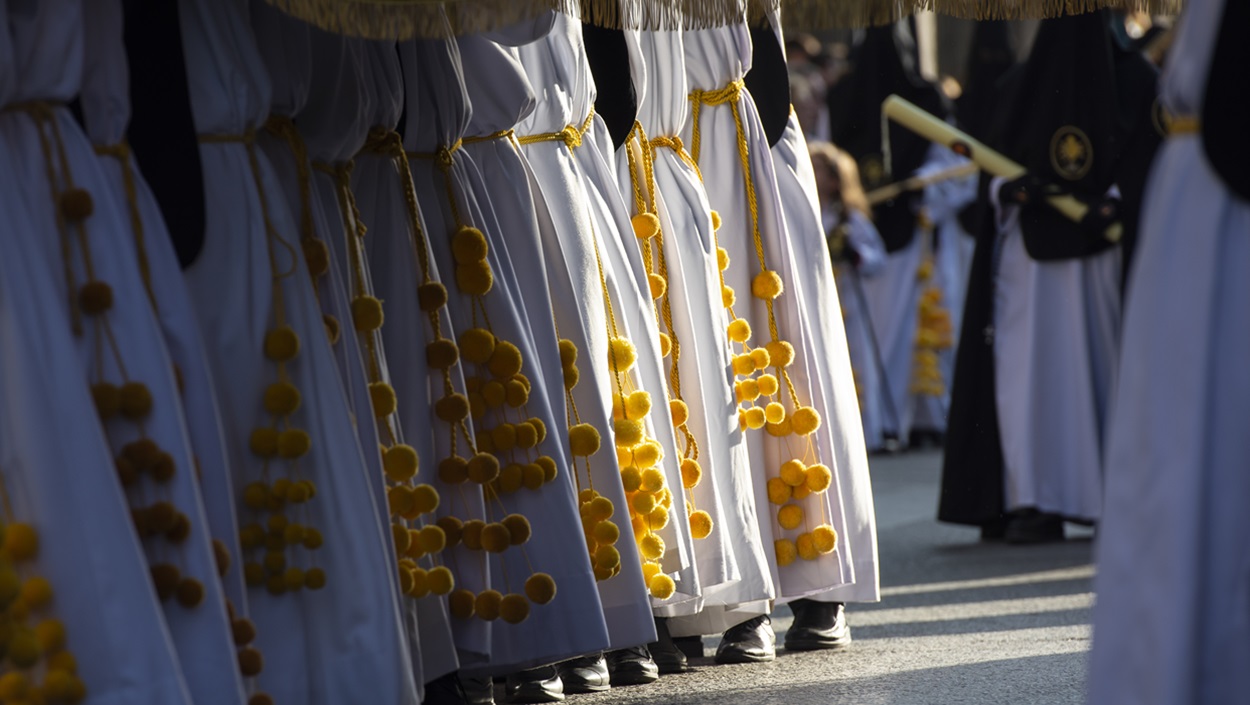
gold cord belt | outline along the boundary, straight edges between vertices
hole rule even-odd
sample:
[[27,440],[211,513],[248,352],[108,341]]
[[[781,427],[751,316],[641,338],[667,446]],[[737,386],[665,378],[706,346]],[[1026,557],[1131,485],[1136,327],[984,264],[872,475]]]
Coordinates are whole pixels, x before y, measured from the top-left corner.
[[527,145],[545,142],[562,142],[571,150],[581,146],[584,138],[592,126],[595,113],[592,109],[580,127],[569,125],[557,132],[543,133],[516,138],[520,145]]

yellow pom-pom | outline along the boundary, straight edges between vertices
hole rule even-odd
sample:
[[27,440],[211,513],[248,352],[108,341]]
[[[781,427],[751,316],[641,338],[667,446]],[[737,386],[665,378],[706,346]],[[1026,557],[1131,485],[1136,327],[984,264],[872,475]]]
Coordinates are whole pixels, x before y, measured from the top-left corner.
[[436,488],[428,484],[420,484],[412,489],[412,494],[413,498],[412,509],[417,516],[430,513],[436,510],[440,503],[440,498]]
[[756,430],[761,428],[765,425],[766,421],[765,413],[763,409],[757,407],[753,407],[746,410],[746,422],[749,429]]
[[640,239],[646,240],[654,237],[659,234],[661,225],[657,216],[650,213],[642,213],[632,217],[631,222],[635,235]]
[[427,365],[432,369],[442,370],[451,369],[459,360],[459,349],[454,341],[447,339],[437,339],[426,346]]
[[513,593],[503,597],[500,607],[500,617],[508,624],[518,624],[524,621],[528,618],[530,610],[529,602],[522,595]]
[[792,431],[790,418],[787,418],[777,424],[766,424],[766,430],[772,437],[783,437],[791,435]]
[[643,426],[640,422],[627,419],[621,419],[614,422],[615,442],[617,446],[633,447],[642,442],[643,438],[644,430]]
[[397,406],[397,396],[392,386],[384,382],[371,382],[368,387],[371,402],[375,417],[383,418],[396,412]]
[[588,457],[598,452],[600,445],[600,434],[591,424],[581,423],[570,427],[569,432],[570,449],[573,456],[580,457]]
[[660,348],[661,358],[668,358],[672,351],[672,338],[666,333],[661,332],[659,335]]
[[17,667],[23,669],[31,668],[38,662],[40,655],[39,643],[32,631],[23,628],[16,630],[9,640],[7,652],[8,659]]
[[444,285],[439,282],[429,282],[419,286],[417,290],[418,296],[418,302],[420,310],[426,313],[430,313],[443,307],[448,302],[448,294]]
[[3,549],[5,557],[16,563],[24,562],[32,559],[38,554],[39,544],[38,534],[34,528],[28,524],[22,523],[11,523],[4,527],[3,536]]
[[721,271],[727,270],[731,260],[729,254],[726,249],[722,247],[718,247],[717,252],[718,266]]
[[440,462],[438,470],[439,479],[443,482],[449,484],[459,484],[468,480],[468,461],[458,456],[452,456]]
[[446,536],[442,528],[437,525],[428,525],[420,528],[420,544],[423,550],[428,554],[433,554],[441,552],[446,546]]
[[753,349],[750,354],[756,370],[763,370],[770,366],[771,358],[767,349],[763,347]]
[[812,534],[814,547],[819,554],[824,555],[831,553],[835,550],[837,541],[837,535],[835,530],[828,524],[824,524],[816,527],[811,533]]
[[485,621],[493,621],[499,618],[500,614],[503,596],[497,591],[488,589],[478,594],[475,600],[475,612],[478,617]]
[[548,456],[539,456],[534,463],[543,469],[544,483],[551,482],[557,478],[558,474],[558,467],[554,459]]
[[459,340],[459,347],[460,353],[466,361],[476,364],[485,364],[491,359],[496,347],[496,338],[490,331],[480,328],[471,328],[461,333]]
[[[756,380],[759,391],[762,396],[769,397],[774,396],[779,390],[779,383],[777,377],[771,374],[766,374],[759,376]],[[784,407],[783,409],[783,419],[784,417]]]
[[657,273],[649,273],[648,280],[651,297],[655,299],[661,298],[667,291],[667,280],[661,275]]
[[0,698],[5,702],[25,702],[21,699],[26,695],[27,690],[31,685],[26,675],[17,671],[11,671],[0,676]]
[[525,583],[525,593],[529,600],[535,604],[546,605],[554,599],[557,589],[554,579],[546,573],[535,573],[528,578]]
[[499,341],[488,363],[488,368],[495,377],[504,380],[511,379],[521,372],[523,362],[521,353],[517,346],[507,341]]
[[640,491],[631,498],[630,504],[634,511],[639,515],[648,515],[658,503],[657,497],[652,493]]
[[315,591],[320,590],[326,586],[326,575],[323,569],[319,568],[309,568],[305,573],[305,587],[310,590]]
[[481,389],[482,396],[488,408],[497,408],[503,405],[506,399],[506,390],[502,383],[496,380],[492,380],[484,384]]
[[450,594],[448,605],[451,615],[458,619],[469,619],[474,615],[475,609],[475,595],[470,591],[466,589],[458,589]]
[[609,342],[609,361],[615,371],[619,373],[625,372],[631,369],[635,363],[637,358],[637,353],[633,344],[628,340],[622,337],[614,337]]
[[528,463],[521,466],[521,485],[530,490],[539,490],[546,481],[543,468],[535,463]]
[[656,574],[648,583],[648,589],[651,596],[656,599],[663,600],[669,599],[675,593],[675,583],[673,579],[667,575],[661,574]]
[[719,231],[722,225],[722,219],[720,215],[715,209],[710,212],[710,217],[712,225],[714,231]]
[[290,429],[280,432],[278,439],[278,451],[280,456],[286,459],[294,459],[302,457],[308,453],[311,447],[311,439],[308,433],[301,429]]
[[560,339],[558,343],[559,354],[562,368],[566,369],[574,365],[576,361],[578,353],[577,347],[571,340],[565,339]]
[[400,524],[392,524],[390,527],[394,544],[397,554],[402,555],[408,550],[412,542],[412,537],[408,529],[404,526]]
[[768,499],[772,504],[781,505],[788,501],[792,495],[792,488],[779,477],[768,478],[767,485]]
[[673,497],[671,490],[666,486],[659,494],[659,503],[666,508],[671,508]]
[[620,556],[619,551],[613,546],[605,545],[600,547],[595,551],[594,558],[594,563],[596,568],[603,568],[610,571],[620,565]]
[[[748,321],[742,318],[737,318],[728,325],[728,336],[731,341],[738,343],[743,343],[751,337],[751,327]],[[752,361],[752,371],[755,365]]]
[[651,561],[642,563],[642,569],[644,581],[649,583],[651,579],[661,573],[661,566],[656,562],[649,562]]
[[821,424],[821,419],[819,413],[811,407],[801,407],[794,412],[791,417],[792,428],[795,433],[801,436],[805,436],[817,430]]
[[471,411],[469,399],[465,395],[458,393],[450,393],[435,403],[435,413],[439,419],[447,423],[455,423],[466,419]]
[[508,452],[513,450],[516,446],[516,430],[514,425],[510,423],[501,423],[490,431],[494,447],[499,452]]
[[528,402],[529,392],[524,384],[517,380],[513,379],[508,381],[505,386],[505,400],[508,406],[512,408],[519,408]]
[[735,355],[732,361],[732,367],[735,374],[739,376],[750,375],[754,370],[754,363],[749,354]]
[[64,647],[66,639],[66,628],[58,619],[47,619],[36,624],[34,631],[42,652],[46,654],[60,650]]
[[51,602],[53,598],[53,590],[50,581],[41,576],[35,576],[26,580],[21,586],[19,595],[23,604],[31,610],[40,610],[46,608]]
[[119,387],[109,383],[99,383],[91,386],[91,391],[97,412],[101,419],[107,420],[117,415],[121,409],[121,399]]
[[452,237],[452,249],[453,257],[458,264],[470,264],[486,259],[489,249],[487,240],[483,233],[475,227],[461,226]]
[[737,386],[737,395],[741,402],[754,402],[760,395],[758,384],[754,379],[744,379]]
[[670,516],[668,508],[662,505],[656,507],[647,517],[648,526],[654,531],[658,531],[664,529],[668,524]]
[[413,512],[414,500],[412,488],[405,485],[399,485],[388,489],[387,494],[388,510],[390,515],[395,516],[404,516]]
[[626,419],[636,421],[642,420],[651,410],[652,402],[650,394],[643,390],[636,390],[628,395],[625,399],[624,408],[624,415]]
[[533,449],[538,443],[538,438],[537,433],[533,425],[528,422],[523,422],[515,425],[516,446],[523,449]]
[[610,546],[615,544],[619,540],[620,534],[619,528],[614,522],[607,520],[596,521],[592,529],[592,535],[596,542],[604,546]]
[[350,303],[354,328],[360,332],[368,332],[375,331],[381,328],[384,322],[384,316],[382,302],[377,298],[370,296],[359,296]]
[[648,492],[657,492],[663,489],[665,481],[664,475],[657,469],[651,468],[642,472],[641,479],[641,489]]
[[785,483],[791,487],[797,487],[804,484],[806,480],[806,466],[801,460],[794,459],[784,462],[780,469],[780,477]]
[[615,508],[611,500],[606,497],[600,496],[596,496],[589,504],[589,511],[590,515],[594,520],[599,521],[605,520],[609,518],[614,514]]
[[797,536],[796,543],[797,552],[800,558],[809,561],[816,560],[820,554],[816,547],[814,538],[811,533],[805,532]]
[[316,529],[309,527],[305,527],[303,546],[309,550],[316,550],[322,545],[324,540],[321,533]]
[[700,464],[692,458],[687,458],[682,460],[680,467],[682,477],[683,485],[686,489],[693,489],[700,483],[703,471]]
[[688,521],[693,539],[706,539],[710,534],[713,527],[713,523],[709,513],[700,509],[689,514]]
[[816,464],[807,468],[806,479],[806,486],[811,492],[818,493],[826,491],[832,485],[832,472],[825,464]]
[[337,318],[328,314],[323,314],[323,324],[327,338],[331,345],[336,345],[341,335],[341,326]]
[[472,519],[463,523],[462,532],[462,542],[465,547],[471,550],[482,550],[482,532],[484,531],[485,523],[477,519]]
[[779,340],[768,343],[765,347],[769,354],[770,358],[770,362],[771,366],[788,367],[794,362],[795,352],[793,346],[788,342]]
[[468,478],[475,483],[482,484],[488,483],[498,477],[500,468],[498,458],[485,453],[478,453],[468,461],[467,470]]
[[459,519],[453,516],[445,516],[438,519],[436,523],[445,533],[447,547],[453,547],[457,545],[461,542],[463,535],[463,522]]
[[663,456],[662,448],[658,442],[654,440],[649,440],[634,447],[632,453],[633,464],[644,470],[656,466]]
[[506,550],[511,544],[511,534],[507,528],[502,523],[492,522],[484,526],[481,533],[481,546],[487,551],[493,553],[500,553]]
[[722,303],[724,308],[730,308],[734,306],[736,302],[736,293],[733,288],[727,285],[722,285],[721,289],[722,297]]
[[563,381],[566,391],[571,391],[576,387],[579,381],[580,375],[578,368],[575,366],[570,366],[563,369]]
[[457,265],[455,271],[455,280],[458,287],[461,291],[471,296],[482,296],[490,292],[493,286],[494,277],[490,264],[484,260],[467,264]]
[[253,453],[263,458],[270,458],[275,457],[278,453],[279,434],[277,430],[270,428],[257,428],[251,433],[249,444]]
[[769,270],[765,270],[756,275],[752,282],[752,294],[757,298],[764,300],[771,300],[780,296],[784,289],[783,283],[781,278],[776,272]]
[[689,416],[689,407],[685,402],[679,399],[672,399],[669,404],[673,425],[676,427],[680,427],[688,422]]
[[300,340],[294,329],[286,325],[270,330],[266,335],[264,343],[264,353],[267,359],[280,362],[288,361],[296,357],[300,349]]
[[535,430],[537,434],[537,443],[540,444],[546,439],[547,433],[547,429],[545,423],[540,419],[536,417],[531,417],[528,422]]
[[504,517],[501,522],[508,530],[510,534],[510,541],[512,545],[517,546],[525,544],[530,538],[532,534],[532,529],[529,521],[525,516],[513,513]]
[[426,596],[430,593],[429,578],[429,572],[419,567],[401,567],[399,571],[401,591],[411,597],[418,599]]
[[802,524],[804,517],[804,513],[801,507],[791,504],[782,507],[778,512],[778,522],[783,529],[789,530],[793,530],[797,528]]
[[315,278],[323,276],[329,271],[329,249],[325,242],[316,238],[305,238],[302,243],[302,248],[307,268],[311,276]]
[[774,541],[774,546],[778,567],[784,567],[790,565],[795,561],[798,555],[797,547],[794,542],[788,539],[778,539]]
[[111,309],[114,301],[112,288],[107,283],[99,281],[90,281],[79,290],[79,306],[87,315],[99,315]]
[[264,395],[264,406],[267,411],[276,416],[287,416],[294,413],[301,405],[301,395],[298,389],[292,384],[288,382],[278,382],[269,385],[266,389]]
[[665,544],[662,538],[655,534],[646,534],[639,542],[639,550],[644,559],[654,561],[658,560],[663,556],[665,549]]
[[642,471],[636,466],[631,465],[621,469],[621,474],[622,486],[626,492],[633,492],[637,491],[641,488],[643,476]]
[[771,402],[765,406],[765,415],[767,423],[776,424],[782,422],[786,417],[786,411],[783,405],[777,402]]

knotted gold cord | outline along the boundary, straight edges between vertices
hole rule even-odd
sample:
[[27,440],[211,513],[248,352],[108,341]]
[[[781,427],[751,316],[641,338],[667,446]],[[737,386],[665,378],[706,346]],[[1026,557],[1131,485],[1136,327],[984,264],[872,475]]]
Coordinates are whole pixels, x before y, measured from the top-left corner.
[[1199,133],[1201,129],[1201,123],[1199,118],[1195,116],[1177,116],[1167,119],[1165,125],[1168,136],[1191,135]]
[[138,202],[136,181],[134,172],[132,152],[127,142],[123,141],[109,145],[98,145],[93,148],[97,155],[110,157],[117,161],[121,170],[123,185],[136,246],[137,259],[143,284],[154,310],[159,309],[153,288],[150,263],[146,252],[144,224]]
[[569,125],[559,131],[518,137],[517,142],[522,145],[529,145],[544,142],[562,142],[571,150],[581,146],[585,135],[590,131],[595,113],[592,108],[580,127]]

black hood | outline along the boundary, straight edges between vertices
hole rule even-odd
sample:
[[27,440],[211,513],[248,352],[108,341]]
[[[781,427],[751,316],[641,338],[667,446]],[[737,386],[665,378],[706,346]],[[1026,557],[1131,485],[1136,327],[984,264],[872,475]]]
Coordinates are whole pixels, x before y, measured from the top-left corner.
[[595,112],[603,118],[616,148],[624,144],[636,121],[638,107],[626,40],[622,30],[607,29],[583,23],[583,40],[588,61],[597,89]]
[[985,21],[976,23],[967,65],[967,81],[962,95],[957,102],[957,118],[962,128],[972,136],[980,140],[986,139],[993,123],[994,114],[1001,105],[1001,99],[997,89],[999,81],[1017,64],[1017,49],[1010,22],[1005,21]]
[[1245,35],[1245,29],[1250,26],[1250,3],[1245,0],[1225,0],[1224,12],[1212,57],[1201,113],[1203,142],[1206,154],[1215,171],[1232,191],[1243,200],[1250,200],[1250,136],[1245,131],[1250,121],[1250,85],[1245,76],[1246,67],[1250,65],[1250,43]]

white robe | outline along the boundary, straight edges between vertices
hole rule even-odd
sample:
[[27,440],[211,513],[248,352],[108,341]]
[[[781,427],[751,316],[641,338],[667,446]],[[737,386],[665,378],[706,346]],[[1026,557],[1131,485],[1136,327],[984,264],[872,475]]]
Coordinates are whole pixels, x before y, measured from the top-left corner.
[[800,255],[794,258],[795,295],[800,299],[801,325],[811,342],[806,350],[812,357],[812,402],[823,418],[820,432],[828,432],[835,482],[828,492],[837,490],[846,528],[840,532],[839,542],[846,546],[853,568],[853,583],[810,597],[822,601],[879,601],[880,595],[875,512],[860,410],[855,392],[846,332],[839,316],[841,305],[824,236],[815,176],[806,142],[796,116],[792,110],[785,134],[771,149],[789,238]]
[[[151,580],[144,551],[136,538],[126,499],[115,478],[114,462],[85,379],[66,310],[64,276],[60,266],[50,267],[44,246],[59,236],[55,230],[40,233],[27,210],[41,202],[22,199],[16,164],[34,155],[24,153],[29,143],[10,140],[28,118],[18,113],[0,115],[0,240],[0,262],[0,472],[14,515],[8,519],[29,523],[38,533],[40,552],[30,568],[53,583],[55,605],[51,614],[66,625],[67,647],[77,658],[80,678],[90,685],[90,702],[105,705],[188,705],[192,702]],[[8,104],[21,96],[11,35],[0,31],[0,102]],[[82,60],[81,50],[60,55],[65,65]],[[0,16],[9,17],[7,3],[0,0]],[[64,25],[81,32],[81,23]]]
[[[1245,593],[1250,570],[1245,539],[1250,528],[1245,507],[1250,491],[1250,434],[1246,434],[1250,380],[1244,365],[1250,346],[1250,204],[1233,195],[1210,168],[1199,135],[1173,135],[1156,157],[1142,217],[1142,229],[1127,297],[1120,373],[1107,433],[1105,506],[1096,549],[1098,564],[1088,703],[1100,705],[1211,705],[1244,701],[1250,686],[1250,616]],[[1174,115],[1198,115],[1223,7],[1222,0],[1195,0],[1188,4],[1163,79],[1164,102]]]
[[[1103,435],[1116,362],[1120,320],[1120,249],[1114,248],[1087,258],[1039,263],[1026,254],[1017,207],[1004,207],[995,200],[999,233],[994,297],[994,351],[997,412],[1004,462],[1004,489],[1006,510],[1033,508],[1078,520],[1095,521],[1101,516]],[[991,182],[991,193],[996,194],[1002,178]]]
[[[830,418],[821,410],[822,427],[810,436],[812,453],[806,453],[807,439],[797,437],[775,438],[763,430],[747,432],[756,503],[760,517],[757,524],[769,563],[777,598],[808,597],[854,581],[851,547],[841,538],[848,535],[838,487],[840,480]],[[803,289],[797,278],[796,244],[787,231],[777,175],[753,100],[745,88],[737,98],[758,205],[758,221],[766,268],[780,275],[785,291],[773,302],[779,339],[792,343],[796,353],[793,364],[786,369],[795,386],[798,405],[822,407],[821,386],[813,332],[803,324]],[[735,121],[730,105],[701,105],[698,114],[700,133],[699,161],[711,206],[720,213],[723,225],[718,234],[720,246],[729,251],[730,265],[724,273],[725,283],[736,291],[735,313],[751,322],[751,347],[763,346],[771,340],[770,324],[765,303],[751,295],[751,282],[761,269],[754,241]],[[784,569],[777,566],[774,540],[782,538],[795,539],[800,531],[783,530],[776,519],[779,507],[768,502],[767,479],[778,476],[782,463],[797,457],[809,464],[824,462],[835,473],[831,490],[798,501],[806,517],[803,530],[828,522],[840,536],[836,551],[809,561],[798,558]],[[745,22],[724,28],[687,32],[685,36],[686,71],[691,90],[718,91],[744,76],[751,63],[751,42]],[[777,398],[793,414],[794,406],[784,381]],[[745,608],[740,618],[768,610],[765,604]],[[694,148],[691,122],[683,133],[683,140]]]
[[[113,305],[103,316],[79,315],[73,341],[79,357],[79,373],[90,384],[136,382],[146,385],[152,399],[151,412],[138,423],[119,416],[102,424],[113,455],[120,455],[125,445],[146,437],[172,457],[176,473],[162,485],[145,476],[125,491],[134,509],[168,501],[190,520],[190,534],[179,546],[160,535],[143,540],[150,565],[171,564],[203,586],[202,603],[189,609],[172,599],[162,605],[191,697],[203,698],[211,694],[225,702],[243,703],[244,694],[222,590],[171,359],[141,278],[128,212],[88,140],[63,103],[78,93],[83,75],[84,33],[87,29],[79,0],[45,0],[29,10],[9,7],[9,29],[13,35],[15,60],[21,68],[14,101],[50,101],[55,129],[18,111],[4,122],[4,139],[14,147],[12,166],[17,197],[25,203],[32,228],[49,269],[60,273],[60,310],[71,316],[66,286],[79,287],[94,279],[111,286]],[[71,183],[91,194],[94,210],[82,225],[82,237],[72,225],[61,229],[47,171],[55,168],[59,189]],[[40,147],[40,132],[48,141],[51,151],[45,154]],[[116,24],[111,27],[92,26],[91,31],[120,31]],[[67,166],[63,172],[57,163],[63,158]]]
[[[496,624],[492,634],[490,672],[497,674],[563,659],[604,648],[603,613],[584,546],[574,486],[569,470],[561,404],[549,400],[551,341],[537,342],[527,323],[527,312],[540,316],[542,300],[531,309],[521,295],[520,278],[526,274],[512,263],[505,224],[491,208],[491,190],[470,155],[458,148],[446,173],[435,160],[411,155],[409,162],[426,222],[430,249],[442,272],[456,271],[450,243],[457,226],[448,192],[450,186],[465,224],[479,228],[487,238],[494,285],[481,300],[493,333],[518,347],[531,388],[525,412],[542,420],[549,433],[534,451],[516,451],[517,458],[547,455],[557,462],[558,479],[536,490],[522,488],[489,504],[486,514],[496,521],[511,511],[530,519],[534,534],[528,544],[491,556],[492,587],[504,593],[519,592],[531,572],[545,572],[553,576],[560,592],[550,605],[532,605],[529,618],[519,625]],[[425,40],[401,44],[408,107],[405,146],[412,154],[434,154],[440,148],[456,144],[468,127],[472,113],[463,76],[458,44],[451,40]],[[460,332],[481,324],[471,299],[449,278],[449,316]],[[473,425],[479,432],[502,421],[518,421],[516,411],[504,418],[497,410]],[[465,375],[489,378],[483,366],[465,363]]]
[[[263,341],[274,320],[274,290],[280,291],[285,320],[301,338],[300,354],[286,365],[291,381],[302,393],[302,404],[291,421],[309,432],[313,448],[298,464],[301,476],[316,483],[317,495],[298,510],[297,519],[320,530],[325,542],[316,552],[299,549],[288,552],[296,567],[321,566],[328,576],[325,589],[273,596],[261,587],[248,592],[266,665],[257,682],[279,702],[332,703],[363,699],[380,702],[414,702],[415,690],[397,617],[398,609],[388,566],[394,555],[381,531],[376,505],[312,285],[298,245],[299,229],[282,199],[280,183],[264,155],[238,141],[201,144],[205,191],[209,204],[205,245],[187,275],[214,368],[236,486],[260,480],[262,464],[249,448],[251,430],[271,420],[258,401],[267,385],[278,380],[277,366],[263,356]],[[242,0],[180,0],[182,32],[194,117],[200,135],[240,135],[260,127],[269,110],[270,87]],[[264,514],[240,510],[242,521],[264,521]],[[274,288],[273,272],[288,273]],[[266,218],[274,230],[267,235]]]

